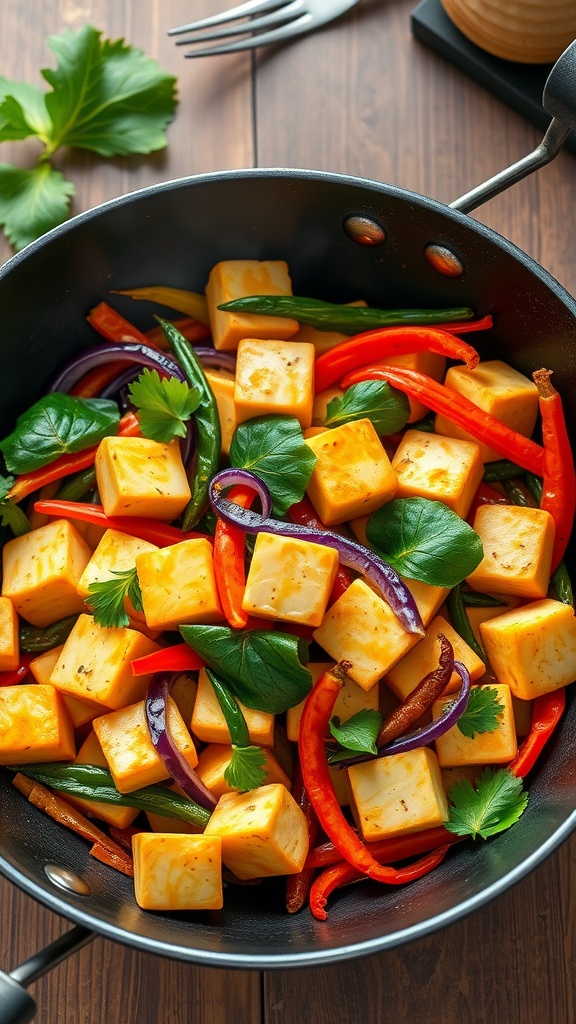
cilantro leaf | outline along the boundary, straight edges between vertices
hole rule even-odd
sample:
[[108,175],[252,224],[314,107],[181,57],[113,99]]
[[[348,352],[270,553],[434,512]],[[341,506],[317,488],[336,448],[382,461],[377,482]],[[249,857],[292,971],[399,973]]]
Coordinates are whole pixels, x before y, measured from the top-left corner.
[[268,486],[272,495],[274,513],[280,516],[302,498],[316,462],[316,457],[304,440],[300,423],[294,416],[271,415],[252,419],[240,424],[235,431],[229,453],[231,466],[249,470],[259,476]]
[[243,747],[232,745],[231,749],[232,753],[231,760],[224,772],[224,778],[229,786],[242,792],[254,789],[262,785],[266,778],[266,757],[262,748],[254,745]]
[[137,409],[141,429],[144,436],[156,441],[168,443],[176,437],[186,437],[185,423],[199,406],[201,399],[199,390],[176,378],[161,378],[156,370],[144,369],[138,378],[129,386],[129,396]]
[[126,627],[131,622],[125,608],[125,597],[130,600],[135,610],[142,611],[142,599],[140,587],[135,567],[128,570],[112,572],[112,577],[107,580],[91,583],[88,588],[88,596],[85,603],[91,607],[95,621],[102,627]]
[[349,718],[345,723],[341,724],[338,716],[334,717],[329,724],[331,734],[341,746],[347,749],[364,753],[378,754],[375,742],[382,720],[382,716],[378,711],[371,709],[366,709],[358,712]]
[[471,688],[468,704],[456,723],[459,730],[465,737],[473,739],[475,735],[495,731],[498,727],[500,718],[504,709],[498,698],[498,692],[494,687],[486,686],[477,686]]
[[410,414],[410,406],[407,396],[393,388],[385,381],[369,380],[350,386],[341,398],[337,396],[328,403],[324,425],[332,428],[344,423],[366,418],[370,419],[378,434],[383,436],[392,434],[402,429],[407,422]]
[[59,224],[68,217],[70,199],[75,191],[73,184],[65,179],[63,175],[45,162],[30,170],[23,170],[8,164],[0,164],[0,223],[11,245],[18,250],[23,248],[37,237]]
[[62,454],[78,452],[98,443],[106,436],[117,432],[120,416],[117,403],[106,399],[88,399],[55,392],[46,395],[35,403],[18,418],[15,429],[0,442],[0,447],[9,471],[13,473],[27,473],[46,465]]
[[522,780],[515,776],[506,768],[485,768],[480,777],[475,780],[475,787],[467,778],[453,785],[448,796],[451,802],[450,817],[445,827],[455,835],[487,838],[507,829],[517,821],[527,806],[528,794],[522,789]]

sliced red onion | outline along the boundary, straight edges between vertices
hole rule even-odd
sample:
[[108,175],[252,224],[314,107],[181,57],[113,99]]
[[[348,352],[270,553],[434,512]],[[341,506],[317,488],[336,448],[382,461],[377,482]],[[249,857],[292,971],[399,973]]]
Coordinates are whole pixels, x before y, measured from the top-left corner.
[[[337,551],[341,564],[357,571],[368,578],[378,589],[394,613],[408,632],[424,635],[422,620],[412,594],[395,570],[369,549],[358,543],[331,532],[269,518],[271,506],[270,494],[267,487],[257,476],[247,470],[229,469],[216,474],[211,481],[209,495],[213,511],[228,522],[251,534],[262,532],[301,539],[333,548]],[[256,490],[262,501],[263,511],[262,515],[240,507],[224,498],[221,493],[222,488],[240,483],[246,484]],[[266,502],[262,498],[263,493],[267,495]]]
[[106,385],[101,391],[99,395],[100,398],[111,398],[128,385],[134,382],[141,372],[139,368],[132,365],[121,373]]
[[185,381],[185,376],[176,362],[164,353],[143,344],[134,342],[123,343],[103,343],[92,347],[75,356],[62,367],[48,388],[49,392],[67,392],[89,371],[95,367],[113,361],[119,362],[124,361],[157,370],[161,373]]
[[227,370],[234,376],[236,369],[236,358],[234,354],[217,350],[209,346],[193,346],[194,352],[203,366]]
[[167,702],[171,687],[179,674],[174,672],[154,673],[149,683],[145,703],[146,718],[151,740],[171,777],[183,790],[192,801],[209,810],[213,810],[217,802],[213,795],[202,782],[187,762],[171,737],[167,722]]

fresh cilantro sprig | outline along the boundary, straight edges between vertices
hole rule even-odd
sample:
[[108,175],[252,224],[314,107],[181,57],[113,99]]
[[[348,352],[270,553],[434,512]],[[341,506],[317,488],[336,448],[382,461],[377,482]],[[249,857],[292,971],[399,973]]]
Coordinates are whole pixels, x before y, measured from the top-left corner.
[[451,803],[449,820],[446,824],[446,828],[455,835],[487,838],[507,829],[517,821],[526,808],[528,801],[528,794],[523,790],[522,781],[506,768],[485,768],[480,776],[475,781],[475,787],[467,778],[453,785],[450,790],[449,799]]
[[167,146],[165,131],[176,109],[175,78],[162,71],[156,62],[122,40],[106,40],[94,26],[86,25],[76,32],[67,30],[47,38],[47,43],[58,61],[55,69],[42,69],[41,74],[51,88],[47,91],[28,83],[16,82],[0,77],[0,141],[16,141],[36,137],[44,146],[36,166],[26,170],[7,164],[0,164],[0,223],[14,248],[18,250],[67,218],[74,187],[51,163],[53,155],[63,147],[89,150],[103,157],[150,153]]
[[161,378],[156,370],[144,369],[138,378],[129,386],[129,397],[137,409],[142,434],[147,438],[160,442],[168,443],[176,438],[186,436],[186,423],[199,406],[201,399],[199,390],[176,378]]
[[266,759],[264,751],[260,746],[252,745],[240,747],[233,744],[231,748],[232,754],[231,759],[224,772],[224,779],[230,787],[242,792],[246,792],[262,785],[266,779],[266,773],[265,769]]
[[0,521],[2,526],[10,528],[15,536],[21,536],[28,532],[32,529],[30,521],[24,512],[17,504],[7,497],[8,494],[15,481],[13,476],[4,477],[0,475]]
[[336,764],[340,761],[350,757],[350,751],[377,755],[378,751],[375,742],[381,725],[383,717],[378,711],[371,709],[364,709],[352,716],[342,724],[338,716],[334,716],[329,723],[330,733],[338,742],[341,749],[329,752],[328,758],[329,764]]
[[89,584],[86,604],[90,606],[95,620],[101,627],[125,627],[129,625],[130,620],[125,608],[125,598],[129,599],[136,611],[142,611],[142,595],[135,567],[124,571],[113,571],[113,575],[110,579]]
[[459,730],[465,737],[473,739],[476,735],[495,731],[498,727],[504,709],[498,697],[498,691],[493,687],[487,686],[471,687],[468,704],[456,723]]

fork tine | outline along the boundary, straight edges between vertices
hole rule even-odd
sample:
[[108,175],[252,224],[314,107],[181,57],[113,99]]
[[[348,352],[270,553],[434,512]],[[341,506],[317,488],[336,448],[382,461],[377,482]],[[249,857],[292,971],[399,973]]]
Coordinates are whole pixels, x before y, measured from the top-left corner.
[[268,14],[263,15],[237,25],[226,25],[209,32],[202,31],[199,35],[176,40],[176,45],[181,46],[211,41],[217,39],[254,33],[271,26],[289,22],[298,17],[302,12],[303,0],[291,0],[278,9]]
[[297,20],[257,35],[213,47],[204,47],[188,51],[183,55],[187,58],[197,58],[207,56],[224,55],[255,48],[263,45],[272,44],[305,32],[309,29],[311,18],[310,13],[305,13]]
[[283,6],[287,0],[248,0],[246,2],[212,16],[197,20],[186,25],[178,26],[168,30],[167,34],[171,36],[214,26],[254,14],[260,13]]

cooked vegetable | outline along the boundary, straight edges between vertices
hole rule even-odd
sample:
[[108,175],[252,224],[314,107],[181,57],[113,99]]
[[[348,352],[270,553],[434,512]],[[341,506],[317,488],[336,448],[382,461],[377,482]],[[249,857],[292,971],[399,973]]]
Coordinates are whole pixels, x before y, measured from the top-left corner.
[[251,744],[247,724],[238,702],[223,682],[210,669],[206,669],[206,673],[214,690],[228,727],[232,744],[232,754],[230,762],[224,772],[225,780],[229,786],[242,792],[254,789],[263,784],[266,778],[266,759],[261,747]]
[[551,383],[551,372],[543,369],[535,372],[533,377],[538,389],[540,409],[542,417],[542,429],[545,452],[542,496],[540,507],[552,515],[555,525],[555,535],[551,570],[555,572],[562,559],[569,541],[573,525],[576,499],[576,481],[573,458],[560,396]]
[[258,476],[271,491],[273,512],[279,516],[284,515],[293,504],[302,499],[317,459],[304,441],[299,423],[294,417],[282,416],[265,416],[238,425],[230,449],[230,462],[233,467],[244,469]]
[[187,429],[185,424],[198,407],[201,397],[197,388],[192,388],[176,378],[161,379],[157,371],[144,369],[138,379],[128,386],[128,394],[137,411],[143,436],[166,443],[177,437],[186,437]]
[[[379,435],[390,435],[402,429],[408,420],[410,413],[409,402],[403,394],[394,390],[386,382],[374,381],[367,381],[352,386],[340,397],[336,396],[328,403],[324,425],[331,428],[347,422],[367,418],[371,421]],[[316,374],[319,369],[316,363]]]

